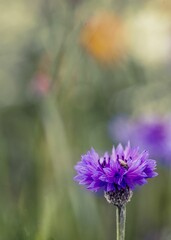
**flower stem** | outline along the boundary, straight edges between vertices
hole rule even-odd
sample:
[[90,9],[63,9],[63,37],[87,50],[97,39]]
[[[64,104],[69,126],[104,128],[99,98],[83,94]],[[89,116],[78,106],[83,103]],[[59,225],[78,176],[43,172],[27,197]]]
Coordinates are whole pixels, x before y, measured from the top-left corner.
[[125,230],[126,214],[126,204],[125,204],[121,206],[117,206],[116,213],[116,232],[117,236],[116,240],[125,240]]

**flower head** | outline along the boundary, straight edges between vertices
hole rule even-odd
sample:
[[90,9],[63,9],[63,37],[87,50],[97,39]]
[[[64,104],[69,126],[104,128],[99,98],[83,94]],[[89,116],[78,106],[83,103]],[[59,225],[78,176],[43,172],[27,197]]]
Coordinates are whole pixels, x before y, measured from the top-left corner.
[[127,26],[129,30],[129,42],[130,52],[134,58],[142,64],[146,66],[153,66],[164,63],[167,63],[170,57],[170,26],[171,28],[170,20],[170,16],[164,11],[155,9],[153,5],[153,8],[146,7],[135,13],[130,15],[127,20]]
[[167,164],[170,162],[171,163],[170,159],[171,157],[171,129],[170,118],[165,118],[167,119],[156,117],[158,116],[153,115],[153,116],[146,118],[142,118],[134,120],[129,119],[126,117],[120,117],[116,118],[110,123],[109,130],[111,136],[113,140],[116,139],[114,140],[125,142],[127,141],[127,137],[132,143],[134,147],[137,143],[139,145],[140,149],[148,148],[150,152],[152,157],[156,158],[157,157]]
[[149,158],[148,151],[139,152],[139,148],[131,148],[130,143],[128,145],[124,148],[120,143],[117,148],[113,147],[111,154],[106,152],[103,156],[99,156],[99,155],[93,148],[84,155],[82,155],[81,160],[75,167],[77,175],[74,179],[81,184],[86,186],[90,190],[95,192],[102,189],[106,192],[116,192],[129,189],[132,190],[134,189],[136,185],[142,185],[146,183],[148,178],[152,178],[158,175],[155,171],[156,167],[156,161]]
[[126,33],[125,26],[124,22],[121,17],[118,16],[112,12],[107,11],[103,11],[97,13],[92,17],[88,20],[87,24],[84,27],[81,32],[81,38],[80,36],[82,46],[87,50],[87,52],[97,60],[103,63],[107,63],[116,62],[124,57],[125,54],[127,49]]
[[50,79],[48,75],[40,72],[41,73],[37,73],[34,77],[31,82],[31,88],[32,92],[39,96],[43,96],[47,94],[50,88]]

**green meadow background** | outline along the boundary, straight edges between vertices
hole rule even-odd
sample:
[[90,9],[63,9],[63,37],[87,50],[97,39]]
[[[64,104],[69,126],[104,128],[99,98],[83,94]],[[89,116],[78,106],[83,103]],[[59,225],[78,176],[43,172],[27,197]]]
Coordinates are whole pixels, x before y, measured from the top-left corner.
[[[171,99],[170,95],[171,83],[171,7],[169,0],[162,1],[120,0],[29,0],[1,0],[0,5],[0,240],[115,240],[115,207],[108,204],[103,197],[103,193],[94,194],[77,185],[73,180],[75,174],[74,167],[80,156],[93,146],[99,152],[110,150],[117,141],[112,142],[108,130],[108,125],[111,119],[121,114],[125,114],[131,117],[156,113],[161,115],[170,114]],[[159,176],[155,179],[150,180],[148,185],[136,190],[132,199],[127,208],[126,240],[171,240],[171,169],[159,164],[158,168]],[[88,49],[89,43],[85,46],[80,39],[81,33],[96,13],[104,11],[117,15],[126,29],[126,35],[123,40],[127,43],[121,56],[116,56],[106,62],[93,55]],[[121,36],[116,34],[110,38],[112,43]],[[96,31],[103,35],[103,30],[97,28]],[[101,23],[105,22],[102,17]]]

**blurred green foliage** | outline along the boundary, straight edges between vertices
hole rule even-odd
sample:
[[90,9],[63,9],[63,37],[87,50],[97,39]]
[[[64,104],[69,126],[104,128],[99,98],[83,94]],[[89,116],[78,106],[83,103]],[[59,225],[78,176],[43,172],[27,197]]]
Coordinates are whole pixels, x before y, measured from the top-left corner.
[[[161,11],[161,2],[156,0],[154,7],[152,0],[148,7],[147,1],[109,1],[59,0],[39,0],[35,1],[17,0],[2,0],[0,4],[0,31],[1,35],[0,56],[0,156],[0,240],[72,240],[115,239],[115,208],[106,203],[102,193],[98,194],[92,194],[73,183],[74,165],[79,159],[81,154],[85,152],[92,146],[101,152],[111,148],[113,143],[108,134],[108,124],[111,118],[121,113],[126,113],[130,115],[147,114],[154,111],[162,114],[170,112],[170,83],[170,58],[152,65],[144,64],[132,55],[130,49],[125,54],[125,58],[109,65],[101,62],[91,56],[80,44],[80,32],[88,20],[97,10],[112,10],[120,16],[126,24],[130,15],[134,18],[134,14],[143,9],[149,8]],[[170,188],[171,178],[169,169],[158,167],[159,177],[151,181],[150,184],[135,192],[132,202],[128,206],[126,240],[147,239],[164,240],[171,239],[171,206],[170,202],[171,194]],[[163,5],[163,14],[167,13]]]

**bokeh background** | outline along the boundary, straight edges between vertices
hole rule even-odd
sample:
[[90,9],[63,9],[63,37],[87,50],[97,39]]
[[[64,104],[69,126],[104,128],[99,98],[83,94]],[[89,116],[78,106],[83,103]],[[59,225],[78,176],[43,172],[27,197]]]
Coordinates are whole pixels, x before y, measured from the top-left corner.
[[[74,167],[80,156],[92,146],[100,153],[111,149],[112,145],[118,143],[118,138],[111,137],[109,125],[117,116],[124,115],[132,119],[152,115],[163,117],[171,113],[171,7],[170,0],[153,0],[149,1],[133,0],[128,1],[104,0],[14,0],[1,0],[0,5],[0,124],[0,240],[108,240],[115,239],[115,208],[107,203],[103,197],[103,193],[94,194],[77,185],[73,180],[75,174]],[[136,189],[132,201],[128,204],[127,211],[126,240],[171,240],[171,165],[162,164],[162,158],[157,158],[159,176],[141,189]],[[125,130],[123,124],[122,135]]]

